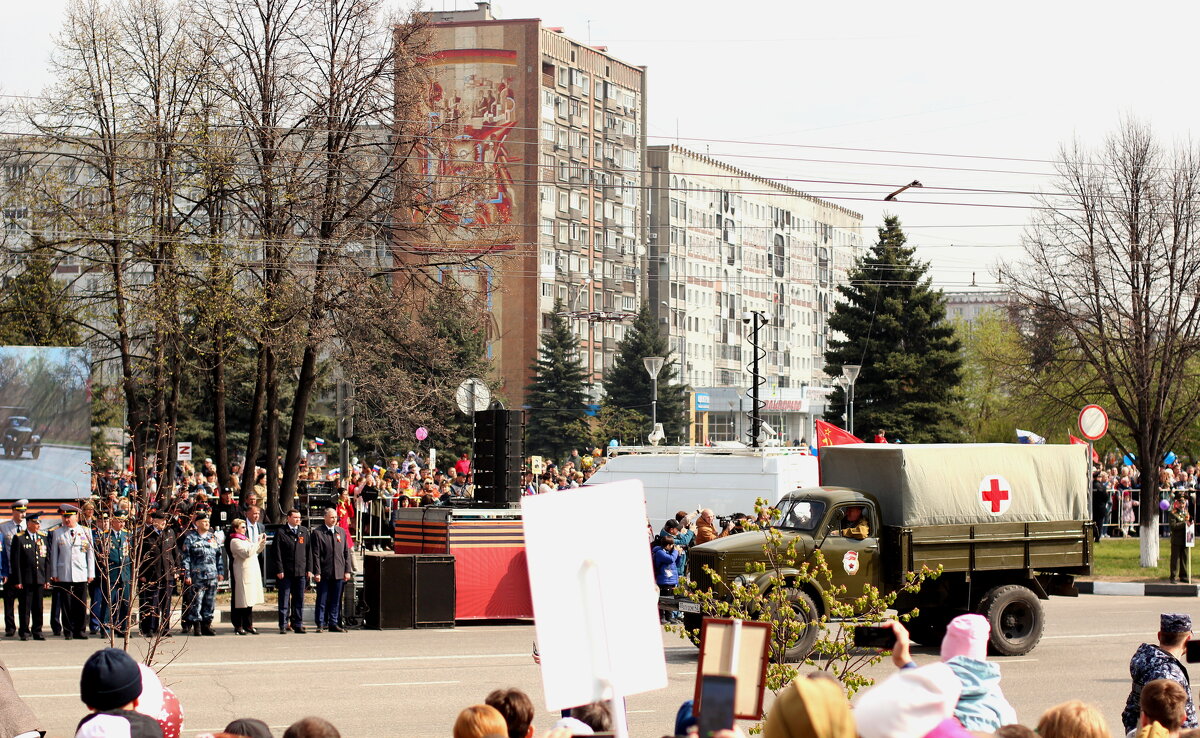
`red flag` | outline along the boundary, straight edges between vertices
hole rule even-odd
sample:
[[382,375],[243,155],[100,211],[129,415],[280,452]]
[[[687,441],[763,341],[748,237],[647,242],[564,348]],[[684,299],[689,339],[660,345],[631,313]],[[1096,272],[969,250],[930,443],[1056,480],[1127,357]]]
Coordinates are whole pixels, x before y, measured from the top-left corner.
[[844,430],[834,425],[819,419],[815,421],[818,449],[828,446],[855,444],[861,444],[863,441]]
[[[1069,434],[1069,439],[1072,444],[1090,445],[1087,441]],[[1092,447],[1091,452],[1093,463],[1100,463],[1100,455]]]

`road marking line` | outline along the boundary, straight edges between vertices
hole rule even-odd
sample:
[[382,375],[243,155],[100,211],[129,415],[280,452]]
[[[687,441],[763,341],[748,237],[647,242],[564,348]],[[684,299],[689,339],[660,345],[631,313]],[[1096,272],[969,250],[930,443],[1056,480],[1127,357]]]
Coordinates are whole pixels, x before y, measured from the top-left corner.
[[[224,661],[212,663],[202,662],[174,662],[170,664],[172,668],[224,668],[232,666],[268,666],[293,664],[374,663],[423,661],[453,661],[487,659],[520,658],[529,659],[529,652],[521,653],[423,656],[367,657],[305,659],[258,660],[236,661]],[[79,665],[65,665],[63,666],[44,666],[10,667],[9,672],[78,671]]]
[[23,698],[55,698],[78,697],[78,692],[74,693],[54,694],[33,694],[31,695],[27,694],[19,695]]
[[998,658],[994,657],[997,663],[1004,663],[1006,664],[1011,663],[1032,662],[1036,662],[1040,659],[1032,658],[1025,659],[1015,658],[1016,659]]
[[658,710],[626,710],[626,714],[647,714],[656,713]]
[[460,681],[418,681],[416,682],[377,683],[367,683],[358,685],[361,687],[379,687],[402,686],[446,685],[456,684],[460,684]]
[[1137,632],[1115,633],[1091,634],[1059,635],[1049,636],[1043,636],[1042,640],[1059,639],[1099,638],[1125,637],[1130,636],[1146,635],[1146,631],[1139,631]]

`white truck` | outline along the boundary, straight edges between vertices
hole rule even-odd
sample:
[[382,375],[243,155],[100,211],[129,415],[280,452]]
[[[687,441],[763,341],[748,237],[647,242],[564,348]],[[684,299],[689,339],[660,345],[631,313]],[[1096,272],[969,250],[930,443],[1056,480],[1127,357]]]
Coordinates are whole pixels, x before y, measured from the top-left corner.
[[633,479],[641,480],[644,487],[649,520],[657,529],[680,510],[691,512],[710,507],[718,517],[740,513],[753,515],[756,500],[761,496],[773,504],[793,490],[820,484],[817,457],[789,447],[751,448],[685,447],[621,447],[610,449],[610,458],[588,481],[589,486]]

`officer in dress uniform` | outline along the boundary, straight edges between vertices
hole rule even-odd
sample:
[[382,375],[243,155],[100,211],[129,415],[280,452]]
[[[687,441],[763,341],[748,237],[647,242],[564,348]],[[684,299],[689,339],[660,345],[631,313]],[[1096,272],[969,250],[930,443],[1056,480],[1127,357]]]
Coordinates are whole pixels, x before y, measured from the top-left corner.
[[125,529],[126,515],[123,510],[118,509],[112,514],[108,530],[97,536],[97,555],[103,598],[101,610],[102,630],[107,635],[107,628],[113,628],[118,637],[128,632],[132,590],[131,533]]
[[49,562],[47,538],[40,530],[41,524],[39,513],[32,513],[25,517],[26,530],[13,536],[10,559],[9,583],[17,593],[19,604],[20,639],[24,641],[31,637],[35,640],[44,640],[42,633],[44,592],[49,586]]
[[65,639],[86,639],[87,617],[87,587],[95,578],[94,543],[91,530],[78,524],[79,509],[73,505],[63,505],[59,508],[63,516],[63,525],[54,531],[49,540],[49,561],[51,581],[59,593],[62,621],[62,633]]
[[[104,555],[98,548],[95,555],[97,566],[97,575],[88,586],[89,601],[88,616],[89,627],[91,634],[96,635],[100,633],[103,627],[104,615],[104,582],[105,578]],[[93,540],[98,546],[102,535],[108,532],[110,524],[110,513],[102,511],[94,514],[92,525],[88,526],[91,530]]]
[[[0,523],[0,545],[1,557],[11,557],[11,543],[14,536],[26,529],[25,518],[29,500],[21,499],[10,504],[11,518]],[[16,589],[10,582],[6,582],[3,589],[5,635],[10,638],[14,636],[17,629],[14,611],[18,596]],[[8,565],[11,570],[11,559]]]
[[187,532],[181,542],[182,565],[184,584],[187,588],[184,603],[183,630],[197,635],[216,636],[211,624],[215,613],[215,599],[218,583],[224,579],[225,569],[220,540],[209,527],[210,521],[207,514],[199,512],[196,516],[194,529]]

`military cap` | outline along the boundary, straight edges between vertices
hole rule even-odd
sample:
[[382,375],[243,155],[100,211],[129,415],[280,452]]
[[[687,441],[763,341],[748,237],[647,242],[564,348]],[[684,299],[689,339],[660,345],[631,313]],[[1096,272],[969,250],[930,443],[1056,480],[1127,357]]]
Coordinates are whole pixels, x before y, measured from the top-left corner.
[[59,513],[63,515],[67,515],[78,514],[80,511],[78,507],[74,505],[70,504],[61,504],[58,509]]
[[28,504],[29,504],[27,499],[20,499],[15,501],[11,505],[11,510],[16,511],[24,511],[28,509]]
[[156,520],[165,520],[169,517],[166,512],[159,510],[155,510],[149,514],[149,518]]
[[122,509],[116,509],[112,514],[112,519],[119,519],[123,520],[127,518],[127,513]]
[[98,519],[102,520],[106,520],[110,518],[110,513],[101,511],[97,515]]
[[195,521],[208,520],[210,515],[204,512],[198,512],[194,517]]
[[1190,616],[1184,613],[1162,613],[1160,616],[1160,632],[1165,633],[1177,633],[1190,632],[1192,629],[1192,622]]
[[36,521],[40,522],[41,512],[33,512],[26,515],[25,518],[26,522]]

